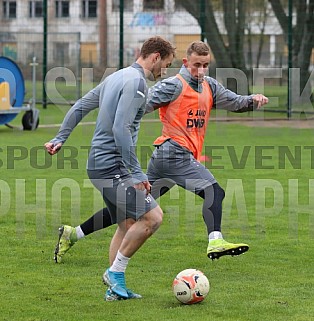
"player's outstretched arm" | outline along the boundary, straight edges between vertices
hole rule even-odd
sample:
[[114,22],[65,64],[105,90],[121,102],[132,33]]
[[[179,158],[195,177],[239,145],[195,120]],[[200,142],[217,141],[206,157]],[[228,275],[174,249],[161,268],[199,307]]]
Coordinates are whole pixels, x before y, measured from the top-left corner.
[[214,99],[214,103],[217,109],[222,109],[234,112],[238,112],[240,113],[249,111],[253,111],[254,109],[258,109],[265,104],[268,103],[268,98],[261,94],[249,95],[239,95],[228,89],[227,89],[216,80],[210,77],[206,77],[206,81],[207,80],[212,90]]
[[55,138],[44,144],[47,151],[50,155],[56,154],[61,148],[63,144],[71,134],[73,130],[82,119],[86,115],[91,111],[99,107],[99,95],[100,87],[103,85],[101,84],[89,92],[75,103],[70,109],[67,113]]

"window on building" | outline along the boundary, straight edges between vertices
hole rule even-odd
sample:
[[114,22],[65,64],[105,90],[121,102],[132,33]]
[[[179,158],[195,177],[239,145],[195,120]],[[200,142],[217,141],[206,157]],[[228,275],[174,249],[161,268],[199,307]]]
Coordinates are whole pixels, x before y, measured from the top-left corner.
[[[131,0],[124,0],[124,11],[131,12],[133,12],[133,2],[135,1]],[[120,9],[120,0],[112,0],[112,11],[119,11]]]
[[69,57],[69,44],[67,43],[61,42],[57,42],[55,43],[54,44],[54,49],[53,53],[54,61],[57,65],[63,65],[68,64],[70,60]]
[[10,1],[7,0],[3,1],[3,17],[6,18],[13,19],[11,18],[16,18],[17,6],[16,1]]
[[164,0],[143,0],[143,9],[144,11],[155,10],[163,10],[164,8]]
[[29,1],[29,17],[32,18],[39,18],[43,16],[43,2],[41,1]]
[[82,3],[82,17],[87,18],[93,18],[97,17],[97,0],[83,0]]
[[68,1],[56,0],[58,1],[55,1],[55,10],[56,17],[60,18],[61,17],[69,17],[69,12],[70,2]]

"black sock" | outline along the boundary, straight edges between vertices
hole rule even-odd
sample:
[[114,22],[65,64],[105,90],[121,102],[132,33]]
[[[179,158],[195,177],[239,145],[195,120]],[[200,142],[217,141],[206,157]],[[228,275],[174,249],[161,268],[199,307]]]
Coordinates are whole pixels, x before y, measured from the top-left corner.
[[204,199],[203,208],[203,218],[206,225],[208,234],[209,234],[213,231],[221,231],[222,209],[222,202],[225,196],[224,190],[220,187],[218,183],[216,183],[210,186],[199,192],[196,194]]
[[98,230],[103,229],[112,225],[116,223],[116,222],[115,218],[112,218],[107,208],[103,208],[97,212],[83,223],[80,226],[85,236],[94,232]]

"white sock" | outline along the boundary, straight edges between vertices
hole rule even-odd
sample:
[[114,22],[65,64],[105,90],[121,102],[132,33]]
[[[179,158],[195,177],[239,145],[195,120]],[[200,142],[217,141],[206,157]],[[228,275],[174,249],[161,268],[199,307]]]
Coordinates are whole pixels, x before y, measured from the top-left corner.
[[118,251],[115,259],[112,265],[109,269],[112,272],[125,272],[127,266],[130,259],[130,258],[127,257],[123,255]]
[[74,229],[76,229],[76,233],[77,237],[78,240],[84,237],[85,235],[80,226],[78,226]]
[[223,237],[221,232],[219,231],[214,231],[210,233],[209,236],[209,241],[212,240],[218,239],[222,239]]

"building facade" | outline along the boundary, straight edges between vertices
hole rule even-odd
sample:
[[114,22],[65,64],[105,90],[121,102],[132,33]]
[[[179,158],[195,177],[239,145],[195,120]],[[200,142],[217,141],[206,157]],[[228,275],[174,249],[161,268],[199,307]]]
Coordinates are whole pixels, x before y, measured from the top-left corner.
[[[100,66],[117,67],[119,63],[120,21],[120,0],[47,0],[47,43],[48,61],[49,65],[68,66],[84,66],[91,67]],[[176,44],[179,60],[184,54],[184,50],[189,42],[200,38],[201,30],[196,20],[181,7],[176,5],[175,0],[124,0],[123,17],[123,33],[124,39],[123,62],[126,66],[134,61],[144,40],[153,35],[161,35]],[[0,53],[24,64],[30,61],[34,55],[41,61],[43,54],[43,1],[35,0],[1,0],[0,11]],[[261,61],[263,66],[278,66],[280,58],[278,52],[286,56],[285,47],[279,26],[275,19],[270,17],[270,23],[266,24],[264,47]],[[217,12],[216,16],[221,32],[225,33],[222,13]],[[258,35],[261,31],[253,25],[252,32]],[[253,36],[253,48],[257,47],[258,39],[254,40]]]

